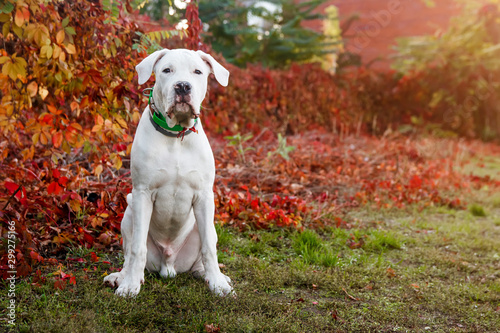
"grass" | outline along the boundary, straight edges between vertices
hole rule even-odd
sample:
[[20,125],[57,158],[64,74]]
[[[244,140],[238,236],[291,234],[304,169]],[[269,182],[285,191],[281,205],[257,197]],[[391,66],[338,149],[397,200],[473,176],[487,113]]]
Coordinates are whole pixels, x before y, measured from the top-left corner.
[[[218,298],[209,292],[203,281],[184,273],[168,281],[154,274],[146,274],[146,282],[137,299],[116,298],[112,289],[103,285],[102,280],[110,266],[102,263],[70,263],[62,270],[77,274],[77,285],[69,285],[63,290],[55,289],[51,281],[36,287],[27,280],[17,282],[17,324],[15,332],[207,332],[206,324],[226,332],[494,332],[500,325],[500,277],[498,273],[500,228],[498,222],[500,210],[487,203],[481,202],[491,213],[484,217],[478,217],[471,211],[457,211],[434,207],[423,211],[381,211],[359,210],[352,213],[353,229],[334,228],[313,231],[289,232],[283,230],[243,232],[218,226],[220,262],[224,264],[223,271],[233,278],[237,297]],[[106,260],[111,259],[118,268],[120,259],[99,255]],[[75,249],[71,255],[88,255],[87,251]],[[2,297],[1,306],[5,309],[7,300]],[[375,227],[368,221],[382,221]]]
[[469,208],[469,210],[471,213],[473,215],[477,217],[484,217],[487,215],[484,209],[481,205],[476,204],[472,204]]

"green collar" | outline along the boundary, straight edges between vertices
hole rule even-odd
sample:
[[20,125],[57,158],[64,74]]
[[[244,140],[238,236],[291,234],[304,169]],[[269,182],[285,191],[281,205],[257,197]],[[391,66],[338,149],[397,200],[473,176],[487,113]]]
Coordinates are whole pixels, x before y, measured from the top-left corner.
[[176,125],[172,127],[168,126],[166,119],[157,109],[153,99],[153,88],[147,88],[143,90],[143,94],[148,97],[148,104],[151,110],[150,117],[153,124],[155,128],[163,134],[170,136],[168,131],[173,132],[178,132],[176,133],[170,133],[175,136],[182,134],[182,137],[184,137],[184,134],[188,134],[192,132],[197,132],[195,129],[198,119],[195,119],[195,123],[193,127],[189,129],[184,128],[180,125]]
[[[152,118],[155,123],[162,128],[168,130],[168,131],[179,132],[183,131],[184,129],[185,128],[180,125],[176,125],[172,127],[169,127],[164,116],[160,113],[155,110],[152,114]],[[194,124],[195,127],[197,123],[197,119],[195,119],[195,126]]]

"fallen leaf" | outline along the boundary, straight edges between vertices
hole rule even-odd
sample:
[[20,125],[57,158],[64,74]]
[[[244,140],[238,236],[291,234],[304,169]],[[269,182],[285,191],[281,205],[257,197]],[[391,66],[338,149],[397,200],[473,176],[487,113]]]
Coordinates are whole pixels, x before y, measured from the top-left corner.
[[211,323],[213,324],[206,324],[204,325],[206,333],[215,333],[220,332],[220,327],[219,325],[215,326],[215,324]]
[[342,288],[342,289],[346,295],[346,296],[352,300],[356,301],[360,301],[360,299],[354,297],[347,292],[345,288]]

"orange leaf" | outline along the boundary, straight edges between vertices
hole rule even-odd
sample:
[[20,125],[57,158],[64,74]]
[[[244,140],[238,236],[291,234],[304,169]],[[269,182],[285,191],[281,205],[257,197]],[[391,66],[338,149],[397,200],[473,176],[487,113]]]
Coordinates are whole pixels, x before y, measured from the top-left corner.
[[48,137],[46,133],[42,132],[41,132],[39,137],[40,141],[43,145],[46,145],[48,142]]
[[104,124],[104,120],[102,116],[98,114],[95,117],[95,121],[97,125],[102,125]]
[[65,36],[65,34],[64,30],[60,30],[57,34],[56,36],[56,40],[58,44],[62,44],[64,40]]
[[16,10],[15,19],[14,21],[17,26],[20,27],[22,26],[25,20],[25,16],[21,9]]
[[25,22],[26,21],[29,21],[30,16],[30,12],[29,12],[28,8],[24,7],[22,8],[21,9],[22,13],[24,17]]
[[58,110],[55,106],[49,105],[47,105],[48,110],[53,114],[58,115],[62,113],[63,112],[62,110]]
[[32,81],[32,82],[28,84],[27,89],[27,90],[29,93],[30,97],[35,97],[38,91],[38,85],[36,81]]
[[58,133],[53,134],[52,138],[52,142],[54,146],[54,147],[59,148],[61,146],[63,139],[63,133],[60,131],[56,132]]
[[74,101],[70,104],[70,106],[72,111],[74,111],[74,110],[79,108],[79,106],[78,102]]

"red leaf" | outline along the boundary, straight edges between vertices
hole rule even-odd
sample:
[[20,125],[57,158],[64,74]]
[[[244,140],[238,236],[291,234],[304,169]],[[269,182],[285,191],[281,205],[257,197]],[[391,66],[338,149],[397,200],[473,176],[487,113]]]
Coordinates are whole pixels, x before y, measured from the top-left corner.
[[48,194],[59,194],[62,190],[61,186],[57,183],[59,182],[51,182],[53,183],[49,184],[48,189],[47,187]]
[[91,252],[91,261],[94,262],[98,262],[100,258],[100,257],[97,256],[95,252]]
[[92,245],[94,241],[94,238],[90,235],[86,233],[84,235],[84,241],[88,243],[90,244],[88,245]]
[[43,261],[43,257],[40,256],[37,252],[33,251],[30,252],[30,257],[34,260],[39,261],[37,262],[41,262]]
[[[8,190],[10,195],[11,195],[16,192],[19,188],[20,186],[15,183],[7,181],[3,183],[5,187]],[[22,195],[22,191],[18,191],[15,196],[17,197],[15,198],[21,199]],[[22,189],[24,189],[23,187]]]
[[414,175],[410,180],[409,184],[410,188],[414,189],[418,189],[421,188],[422,183],[422,179],[416,175]]
[[61,186],[65,187],[63,186],[67,186],[66,185],[69,180],[68,178],[63,176],[64,177],[60,177],[58,180],[58,182]]
[[65,288],[65,283],[66,285],[65,281],[61,280],[56,280],[54,283],[54,288],[62,290]]

